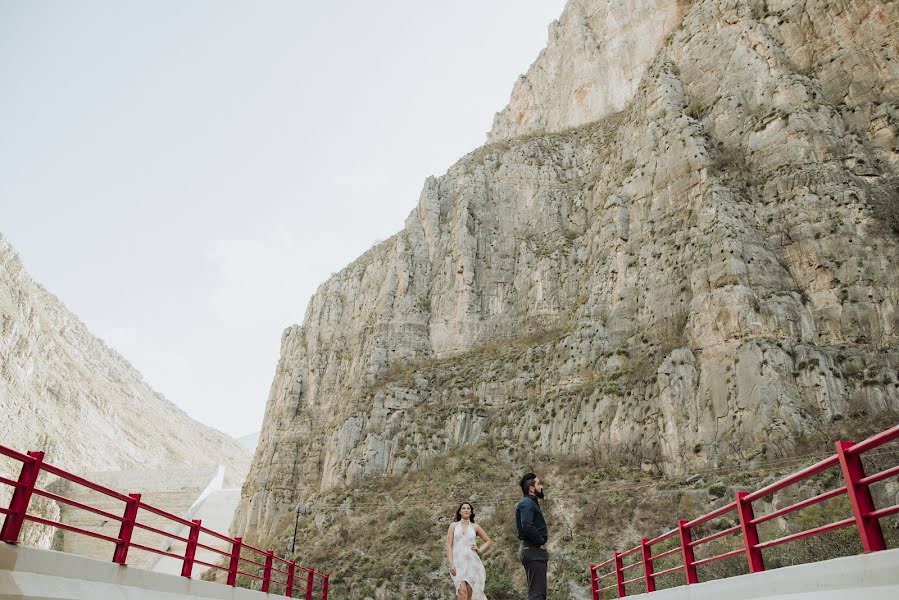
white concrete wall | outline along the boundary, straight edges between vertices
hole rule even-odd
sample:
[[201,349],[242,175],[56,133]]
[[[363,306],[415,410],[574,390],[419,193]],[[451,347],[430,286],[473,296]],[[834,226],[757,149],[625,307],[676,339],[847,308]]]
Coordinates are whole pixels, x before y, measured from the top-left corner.
[[[188,469],[167,469],[147,471],[119,471],[91,472],[83,474],[86,479],[115,490],[141,493],[144,502],[188,519],[193,518],[188,513],[199,497],[212,483],[220,480],[221,474],[215,466]],[[63,542],[62,547],[56,547],[66,552],[102,560],[111,560],[115,546],[106,541],[59,529]],[[62,522],[80,528],[117,538],[121,523],[96,514],[62,504]],[[59,495],[120,516],[124,509],[124,502],[68,482],[60,482]],[[142,509],[138,516],[138,522],[184,536],[184,528],[176,523]],[[135,528],[132,541],[147,546],[166,550],[175,541],[139,528]],[[132,548],[129,552],[129,564],[151,568],[158,555]]]
[[75,600],[185,600],[192,599],[245,600],[273,600],[284,596],[272,595],[199,580],[153,572],[133,567],[121,567],[113,563],[49,550],[42,550],[0,542],[0,599]]
[[[202,520],[203,526],[217,532],[227,533],[240,499],[241,491],[238,487],[234,489],[220,489],[214,491],[193,507],[186,518]],[[156,560],[146,563],[141,567],[158,572],[180,575],[183,561],[158,555]],[[219,548],[230,555],[232,545],[202,532],[199,542],[208,546]],[[218,564],[223,555],[199,547],[195,555],[195,559],[212,564]],[[167,551],[182,556],[186,553],[186,543],[175,541]],[[210,568],[199,564],[194,564],[194,577],[199,577]],[[187,527],[175,533],[187,538]]]
[[[627,597],[644,600],[822,600],[899,600],[899,548],[870,554],[839,558],[821,562],[774,569],[762,573],[752,574],[663,590],[648,594],[640,594]],[[611,590],[606,592],[605,598],[611,598],[616,595]]]

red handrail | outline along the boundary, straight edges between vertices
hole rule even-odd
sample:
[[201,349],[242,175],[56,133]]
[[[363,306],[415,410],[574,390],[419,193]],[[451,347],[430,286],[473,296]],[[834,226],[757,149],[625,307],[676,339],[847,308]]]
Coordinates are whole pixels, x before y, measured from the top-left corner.
[[123,517],[78,502],[38,488],[34,488],[33,493],[49,499],[105,517],[112,520],[123,521]]
[[139,502],[140,509],[142,509],[175,522],[181,525],[188,526],[188,527],[192,525],[190,521],[168,512],[143,502]]
[[899,439],[899,424],[891,428],[886,430],[852,446],[849,451],[852,454],[860,454],[894,440]]
[[73,474],[58,468],[50,464],[41,462],[40,469],[47,472],[69,481],[111,497],[127,502],[129,498],[125,495],[116,491]]
[[678,529],[673,529],[657,537],[652,539],[647,542],[650,545],[654,545],[668,539],[669,538],[674,536],[678,533]]
[[217,553],[228,558],[230,554],[220,549],[197,542],[197,547],[213,552]]
[[[860,535],[864,552],[872,552],[887,549],[879,520],[899,513],[899,504],[880,508],[875,507],[870,491],[871,485],[899,475],[899,464],[870,475],[865,473],[861,460],[862,454],[899,438],[899,424],[861,442],[837,442],[835,454],[754,492],[736,492],[736,500],[690,521],[680,521],[678,527],[650,540],[643,539],[641,545],[623,552],[615,552],[613,557],[601,563],[590,565],[591,590],[594,600],[601,600],[603,591],[617,589],[618,597],[626,596],[626,586],[645,580],[647,593],[654,591],[657,578],[680,571],[684,572],[686,584],[698,583],[697,567],[741,555],[746,556],[750,572],[759,572],[765,569],[762,550],[783,544],[822,534],[837,529],[855,525]],[[853,513],[851,518],[763,542],[759,540],[757,525],[844,494],[848,496]],[[752,503],[827,470],[840,467],[845,485],[758,517],[754,516]],[[742,538],[742,547],[700,560],[694,559],[693,548],[736,533]],[[728,513],[734,513],[740,524],[710,534],[694,541],[691,537],[692,529]],[[682,564],[654,573],[654,561],[677,554],[682,553]],[[680,545],[653,556],[650,548],[680,533]],[[622,573],[643,564],[644,576],[625,580]],[[624,566],[622,558],[643,550],[642,560]],[[600,588],[600,581],[612,577],[616,583]],[[612,570],[605,573],[599,572],[610,565]]]
[[839,462],[838,456],[831,456],[802,470],[788,476],[759,490],[747,495],[746,500],[751,502],[772,494],[807,478],[815,475],[837,465]]
[[195,559],[194,563],[198,564],[219,570],[227,572],[228,570],[227,568],[220,565],[210,563],[197,559]]
[[17,481],[12,480],[5,477],[0,476],[0,483],[5,484],[14,488],[19,487],[19,485]]
[[139,523],[134,523],[135,528],[136,527],[159,535],[165,537],[186,543],[188,542],[187,538],[181,537],[169,532],[167,532],[151,526]]
[[[651,561],[659,560],[666,557],[677,553],[681,551],[680,547],[676,547],[655,556],[652,556],[648,559]],[[646,544],[649,545],[651,544]]]
[[25,464],[33,463],[35,459],[31,456],[27,454],[24,454],[10,448],[0,445],[0,453],[8,457],[16,460]]
[[753,519],[752,524],[758,524],[770,520],[801,509],[824,501],[840,495],[846,492],[846,486],[841,487],[822,493],[806,500],[798,502],[758,518]]
[[655,573],[655,577],[659,577],[665,575],[684,569],[684,565],[677,565],[677,566]]
[[736,502],[732,502],[713,511],[684,524],[687,529],[691,529],[703,523],[732,511],[737,507]]
[[738,548],[738,549],[703,559],[697,560],[693,563],[694,566],[698,566],[721,560],[742,554],[746,551],[742,548]]
[[832,530],[852,525],[855,521],[854,518],[848,518],[837,522],[793,534],[758,544],[758,548],[762,549],[782,544],[787,542],[794,541],[822,534]]
[[[314,597],[327,600],[330,575],[316,571],[313,567],[297,565],[294,561],[275,556],[272,550],[266,551],[245,543],[238,537],[233,538],[205,527],[197,520],[192,521],[141,501],[139,494],[126,495],[44,462],[44,452],[21,453],[0,444],[0,454],[21,462],[22,466],[17,480],[0,476],[0,484],[14,488],[12,496],[7,507],[0,506],[0,515],[5,515],[0,541],[17,544],[23,522],[30,521],[106,541],[116,545],[112,561],[126,565],[128,549],[133,548],[182,561],[182,575],[190,579],[193,565],[198,564],[227,572],[228,585],[236,586],[238,574],[261,581],[263,590],[268,591],[272,585],[285,587],[284,595],[290,598],[295,590],[294,574],[298,569],[305,572],[305,588],[301,577],[296,581],[303,589],[306,600],[313,600],[315,577],[322,580],[321,594]],[[50,520],[27,512],[33,494],[120,522],[121,526],[118,536],[114,537]],[[125,503],[123,516],[117,515],[36,487],[37,478],[43,471]],[[135,542],[130,538],[135,527],[186,544],[185,553],[181,555]],[[144,511],[160,516],[173,524],[189,527],[189,535],[185,537],[138,521],[138,511]],[[229,566],[216,565],[196,559],[195,554],[199,547],[230,558]],[[231,544],[231,551],[226,551],[198,542],[201,533]],[[262,576],[238,570],[241,562],[258,566],[264,571]],[[264,563],[241,557],[242,548],[257,553],[266,559]],[[288,566],[286,570],[274,567],[275,562]],[[286,576],[286,582],[272,576],[276,574]]]
[[709,535],[703,538],[691,542],[689,546],[695,547],[702,544],[710,542],[714,540],[740,531],[740,527],[741,526],[737,525],[730,528]]
[[201,532],[218,538],[223,541],[232,542],[233,540],[225,535],[201,526],[200,529]]

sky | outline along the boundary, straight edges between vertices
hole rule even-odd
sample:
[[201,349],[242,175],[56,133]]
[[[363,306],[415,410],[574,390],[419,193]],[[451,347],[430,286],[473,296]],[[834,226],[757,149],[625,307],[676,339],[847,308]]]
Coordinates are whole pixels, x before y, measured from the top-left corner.
[[342,2],[191,0],[81,0],[77,2],[0,0],[0,232],[12,243],[32,277],[61,299],[92,331],[124,355],[154,388],[198,420],[236,437],[259,431],[284,328],[302,321],[308,300],[320,284],[371,246],[400,230],[428,175],[440,175],[465,154],[483,144],[495,113],[507,105],[512,86],[546,44],[548,25],[561,14],[565,0],[346,0]]

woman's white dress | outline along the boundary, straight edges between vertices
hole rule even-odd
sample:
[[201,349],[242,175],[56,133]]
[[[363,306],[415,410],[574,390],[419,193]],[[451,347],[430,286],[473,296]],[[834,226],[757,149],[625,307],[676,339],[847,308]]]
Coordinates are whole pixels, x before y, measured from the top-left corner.
[[468,582],[472,589],[472,600],[487,600],[484,594],[485,580],[485,569],[479,555],[471,547],[476,541],[475,525],[470,523],[465,526],[460,522],[455,522],[453,536],[453,562],[456,569],[456,575],[451,576],[456,590],[464,582]]

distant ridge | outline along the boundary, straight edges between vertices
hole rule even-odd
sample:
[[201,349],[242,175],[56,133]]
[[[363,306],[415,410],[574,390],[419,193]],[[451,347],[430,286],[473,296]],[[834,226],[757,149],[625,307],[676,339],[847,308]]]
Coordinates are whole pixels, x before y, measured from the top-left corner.
[[[243,481],[251,455],[234,439],[194,420],[150,386],[127,360],[97,337],[52,294],[31,279],[11,244],[0,234],[0,410],[0,443],[21,451],[45,450],[45,460],[74,472],[226,466],[226,477],[232,487]],[[17,472],[17,465],[3,459],[0,466],[4,472]],[[0,494],[8,493],[5,485]]]

